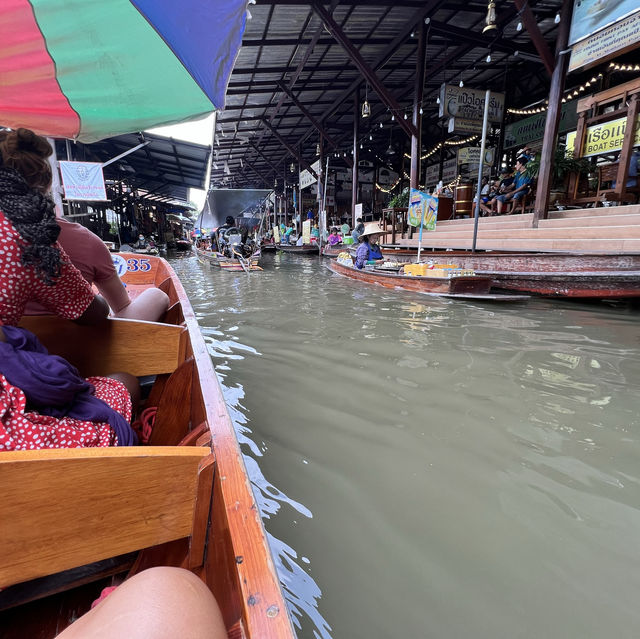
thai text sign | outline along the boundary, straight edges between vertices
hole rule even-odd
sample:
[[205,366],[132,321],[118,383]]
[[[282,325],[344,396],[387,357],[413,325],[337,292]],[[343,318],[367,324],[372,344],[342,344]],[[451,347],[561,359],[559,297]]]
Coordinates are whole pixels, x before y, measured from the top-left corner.
[[579,41],[617,22],[639,9],[637,0],[579,0],[574,3],[569,41],[569,45],[574,45]]
[[[620,150],[622,146],[625,134],[627,123],[627,118],[621,118],[612,121],[587,127],[586,138],[580,157],[587,157]],[[571,150],[574,148],[576,132],[574,131],[567,135],[567,149]],[[633,143],[634,146],[640,145],[640,120],[636,120],[636,126],[635,135]]]
[[274,225],[272,228],[274,241],[276,243],[280,243],[281,240],[280,235],[280,229],[278,225]]
[[[478,167],[480,160],[480,154],[481,150],[480,147],[464,147],[458,149],[457,156],[457,161],[458,165],[465,164],[472,164]],[[485,149],[484,164],[493,164],[494,158],[494,149],[492,148]]]
[[575,44],[572,49],[569,71],[599,63],[614,56],[622,49],[629,49],[640,44],[640,12],[637,12]]
[[421,223],[424,228],[428,231],[434,231],[436,227],[438,204],[438,198],[413,188],[411,188],[408,210],[408,224],[414,227],[419,227]]
[[[454,85],[442,84],[440,92],[439,116],[474,120],[482,122],[483,118],[485,102],[485,91],[467,88]],[[504,94],[491,92],[490,96],[488,117],[490,122],[498,123],[502,121],[504,106]]]
[[[530,144],[543,138],[548,113],[544,112],[523,119],[513,123],[508,124],[505,128],[504,148],[522,147]],[[570,130],[575,128],[577,124],[577,100],[572,100],[562,105],[559,127],[559,133],[565,133]]]
[[[442,181],[446,184],[454,180],[457,175],[457,162],[456,158],[452,158],[443,163]],[[425,184],[430,187],[434,186],[438,183],[439,167],[439,163],[426,167],[425,176]]]
[[102,201],[107,201],[102,164],[100,163],[60,161],[59,163],[64,189],[66,200]]

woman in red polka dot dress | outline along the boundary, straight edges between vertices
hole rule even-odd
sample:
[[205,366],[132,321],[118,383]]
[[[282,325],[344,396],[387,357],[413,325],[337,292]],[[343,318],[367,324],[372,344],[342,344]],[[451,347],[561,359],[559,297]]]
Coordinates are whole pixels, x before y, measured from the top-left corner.
[[32,333],[16,327],[29,300],[36,300],[55,314],[82,323],[95,323],[108,315],[108,304],[96,295],[56,242],[59,231],[52,201],[46,194],[51,186],[51,171],[47,158],[53,151],[47,140],[24,128],[9,132],[0,132],[0,450],[127,445],[136,441],[129,425],[132,409],[131,397],[124,383],[114,378],[94,377],[84,380],[70,364],[61,358],[48,355]]

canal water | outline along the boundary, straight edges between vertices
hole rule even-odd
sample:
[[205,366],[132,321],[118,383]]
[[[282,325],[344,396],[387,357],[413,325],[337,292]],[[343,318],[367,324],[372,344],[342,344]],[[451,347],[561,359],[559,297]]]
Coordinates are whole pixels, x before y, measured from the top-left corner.
[[435,298],[363,284],[332,275],[318,258],[268,254],[262,274],[225,273],[199,263],[194,256],[173,261],[195,309],[229,405],[300,639],[469,638],[636,638],[640,631],[640,424],[638,405],[640,370],[640,312],[624,307],[538,300],[526,304],[496,305]]

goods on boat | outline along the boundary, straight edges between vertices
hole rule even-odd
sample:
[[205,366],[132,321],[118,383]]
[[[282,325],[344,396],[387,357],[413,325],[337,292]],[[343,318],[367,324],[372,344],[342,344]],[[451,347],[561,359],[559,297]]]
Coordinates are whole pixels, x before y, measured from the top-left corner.
[[50,352],[67,358],[84,375],[103,375],[120,369],[152,382],[144,407],[158,407],[148,445],[118,448],[68,449],[5,452],[0,457],[2,525],[0,529],[0,626],[3,639],[30,637],[52,638],[86,610],[103,588],[154,565],[185,566],[206,581],[220,605],[229,637],[291,639],[295,637],[234,431],[213,366],[188,299],[172,268],[161,258],[118,253],[113,259],[132,298],[154,284],[167,293],[171,304],[162,323],[112,319],[95,326],[83,326],[57,317],[35,316],[24,318],[22,325],[35,333]]
[[400,288],[432,295],[491,301],[522,301],[529,298],[524,295],[506,295],[490,292],[492,281],[489,277],[474,275],[458,275],[438,277],[426,277],[419,275],[407,275],[403,273],[386,271],[375,267],[360,269],[343,262],[338,259],[329,263],[329,269],[335,273],[354,279],[391,288]]

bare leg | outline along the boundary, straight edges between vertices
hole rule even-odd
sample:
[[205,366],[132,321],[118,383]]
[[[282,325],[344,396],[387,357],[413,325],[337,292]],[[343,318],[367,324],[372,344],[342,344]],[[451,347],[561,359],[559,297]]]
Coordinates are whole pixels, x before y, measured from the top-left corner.
[[149,569],[127,580],[95,607],[58,635],[58,639],[177,639],[181,638],[198,639],[225,639],[227,635],[219,608],[212,594],[203,582],[187,570],[169,567],[158,567]]
[[164,292],[157,288],[149,288],[144,291],[129,304],[115,314],[116,317],[121,318],[151,321],[156,321],[160,320],[167,310],[169,305],[169,298]]

